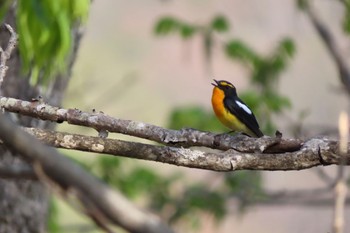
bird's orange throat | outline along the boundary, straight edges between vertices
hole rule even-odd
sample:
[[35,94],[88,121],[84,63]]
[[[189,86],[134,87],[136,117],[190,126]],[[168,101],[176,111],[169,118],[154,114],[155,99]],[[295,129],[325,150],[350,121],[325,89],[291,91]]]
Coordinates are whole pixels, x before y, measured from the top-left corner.
[[212,101],[212,106],[214,111],[216,115],[219,119],[223,116],[224,112],[226,111],[224,105],[223,106],[223,101],[225,96],[224,91],[218,88],[219,87],[215,87],[213,88]]

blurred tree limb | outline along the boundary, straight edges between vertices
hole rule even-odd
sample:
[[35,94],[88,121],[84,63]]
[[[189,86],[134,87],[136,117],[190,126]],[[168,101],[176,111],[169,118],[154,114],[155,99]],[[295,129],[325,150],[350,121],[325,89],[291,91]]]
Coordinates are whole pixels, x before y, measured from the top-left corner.
[[0,55],[1,53],[0,60],[0,88],[2,85],[2,83],[5,76],[8,68],[6,65],[7,60],[9,59],[13,50],[16,46],[17,42],[17,35],[14,31],[12,27],[8,24],[4,24],[4,25],[10,34],[10,36],[8,44],[6,48],[4,50],[1,46],[0,49]]
[[[39,119],[60,122],[66,121],[71,124],[86,126],[101,131],[106,131],[120,133],[147,139],[167,145],[161,146],[111,139],[55,132],[36,129],[27,129],[38,138],[49,145],[64,148],[103,153],[162,162],[182,166],[193,167],[218,171],[247,170],[299,170],[322,165],[341,164],[338,141],[331,141],[324,138],[315,138],[304,142],[297,139],[288,139],[265,137],[258,139],[251,138],[244,136],[232,136],[225,134],[216,134],[192,129],[176,130],[171,130],[140,122],[117,119],[102,113],[91,113],[83,112],[77,109],[64,109],[55,107],[39,101],[29,102],[11,98],[1,97],[0,106],[7,111],[34,117]],[[204,152],[197,149],[186,149],[195,146],[201,146],[225,151],[217,152]],[[350,154],[345,154],[345,164],[350,166]]]
[[350,95],[350,66],[348,65],[344,56],[345,56],[331,31],[326,24],[323,23],[313,6],[311,2],[307,0],[298,0],[303,3],[299,3],[300,7],[306,14],[309,17],[310,21],[318,34],[321,40],[323,41],[337,68],[340,80],[344,87],[347,93]]
[[108,224],[113,223],[118,225],[131,232],[169,233],[173,232],[154,215],[145,212],[136,207],[118,192],[112,190],[107,186],[60,154],[52,148],[43,145],[33,137],[24,132],[17,126],[3,115],[0,115],[0,137],[5,145],[15,152],[19,153],[33,164],[33,168],[38,178],[52,188],[60,190],[65,196],[72,195],[76,197],[82,204],[87,215],[89,215],[100,227],[108,232],[113,232],[109,229]]

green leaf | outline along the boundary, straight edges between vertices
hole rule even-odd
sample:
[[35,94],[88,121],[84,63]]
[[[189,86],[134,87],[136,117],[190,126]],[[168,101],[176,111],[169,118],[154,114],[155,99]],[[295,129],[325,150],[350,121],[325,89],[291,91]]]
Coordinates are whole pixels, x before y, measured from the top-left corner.
[[181,218],[188,216],[194,217],[198,211],[204,211],[214,215],[217,220],[221,220],[225,215],[227,211],[225,199],[221,193],[213,191],[209,191],[208,188],[200,185],[195,185],[188,188],[178,203],[176,203],[176,210],[170,219],[170,222],[175,222]]
[[343,28],[344,32],[348,33],[349,35],[350,31],[350,18],[349,16],[345,16],[343,22]]
[[262,178],[261,173],[256,171],[239,171],[234,173],[227,173],[225,176],[225,183],[228,189],[228,194],[237,197],[240,202],[240,206],[242,210],[250,204],[265,197],[262,195],[264,194]]
[[85,13],[90,11],[89,10],[91,2],[90,1],[82,0],[75,0],[73,1],[69,0],[69,2],[71,10],[70,15],[71,13],[71,18],[74,20],[82,20],[84,23],[87,19],[88,14]]
[[182,38],[186,39],[192,37],[194,34],[196,30],[196,28],[194,26],[186,24],[181,24],[180,27],[180,31]]
[[92,169],[94,169],[98,175],[100,175],[103,180],[108,183],[114,185],[117,183],[113,182],[116,180],[116,177],[119,177],[120,171],[120,167],[121,163],[120,158],[119,158],[112,156],[101,156],[97,161],[93,163]]
[[24,1],[18,1],[17,24],[17,28],[19,36],[19,47],[20,55],[23,67],[24,74],[31,74],[31,81],[33,85],[38,84],[48,84],[43,82],[56,74],[65,72],[65,68],[68,64],[68,56],[72,48],[72,35],[71,30],[76,21],[83,19],[87,17],[90,0],[81,0],[71,1],[67,0],[55,1],[47,1],[28,0]]
[[59,233],[63,231],[62,230],[59,224],[58,217],[59,213],[58,209],[57,202],[54,198],[51,197],[49,201],[48,218],[48,228],[49,232],[55,233]]
[[221,15],[219,15],[214,18],[211,23],[211,27],[214,31],[221,32],[225,32],[229,30],[229,25],[228,21],[225,16]]
[[290,56],[288,57],[292,57],[294,55],[295,51],[295,46],[293,40],[289,38],[286,38],[282,40],[279,45],[279,52],[285,54]]
[[225,51],[228,56],[233,59],[237,59],[243,62],[245,62],[252,65],[255,63],[258,63],[260,59],[256,53],[244,43],[241,41],[237,40],[233,40],[226,44]]
[[192,128],[209,131],[223,131],[227,130],[218,120],[215,116],[212,111],[208,112],[203,107],[197,106],[188,106],[184,107],[180,107],[176,108],[171,112],[168,127],[173,129]]
[[162,186],[162,177],[150,169],[146,168],[143,168],[139,167],[141,168],[136,168],[131,171],[130,174],[126,174],[123,178],[121,178],[122,184],[120,187],[123,193],[124,193],[129,197],[134,198],[141,195],[141,193],[149,192],[148,193],[149,195],[152,191],[151,190],[157,189],[157,188]]
[[342,24],[344,32],[349,33],[350,33],[350,1],[348,0],[346,0],[345,2],[344,0],[345,12]]
[[180,22],[179,24],[178,20],[172,17],[164,17],[160,19],[156,24],[154,31],[156,35],[167,35],[174,32],[178,30]]
[[273,112],[278,113],[285,109],[285,108],[289,108],[291,107],[291,103],[288,97],[282,96],[277,93],[269,92],[269,93],[265,95],[263,100],[267,107]]

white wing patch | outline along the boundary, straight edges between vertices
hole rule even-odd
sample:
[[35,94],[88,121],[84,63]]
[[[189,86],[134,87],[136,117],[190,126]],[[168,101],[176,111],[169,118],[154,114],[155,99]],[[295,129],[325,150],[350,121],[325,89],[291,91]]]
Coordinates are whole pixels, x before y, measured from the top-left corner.
[[252,113],[252,112],[246,105],[241,102],[237,100],[235,101],[238,106],[240,107],[246,112],[251,115]]

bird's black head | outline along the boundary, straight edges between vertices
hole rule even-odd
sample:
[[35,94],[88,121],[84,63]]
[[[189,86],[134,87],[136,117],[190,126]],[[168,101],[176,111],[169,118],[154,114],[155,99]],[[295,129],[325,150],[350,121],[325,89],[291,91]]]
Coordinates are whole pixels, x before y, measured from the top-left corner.
[[235,86],[229,82],[224,80],[219,80],[219,81],[214,79],[214,82],[216,83],[212,83],[212,85],[222,90],[223,92],[224,90],[225,95],[237,95]]

